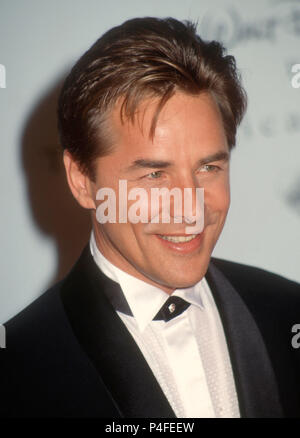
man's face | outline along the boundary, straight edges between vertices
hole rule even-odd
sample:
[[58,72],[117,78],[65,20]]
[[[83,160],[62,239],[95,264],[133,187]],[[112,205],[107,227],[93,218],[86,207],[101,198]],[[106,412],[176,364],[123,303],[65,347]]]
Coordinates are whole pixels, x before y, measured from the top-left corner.
[[[229,151],[221,117],[217,106],[210,94],[206,93],[196,96],[180,93],[176,93],[164,106],[159,116],[153,138],[149,137],[149,132],[158,101],[154,99],[145,100],[140,106],[134,122],[125,119],[122,124],[120,117],[120,105],[116,106],[111,116],[111,121],[115,145],[113,152],[108,156],[96,160],[96,179],[92,186],[93,197],[97,206],[96,194],[99,189],[105,187],[112,188],[117,195],[117,207],[119,203],[118,195],[119,180],[127,180],[128,192],[133,188],[144,188],[149,195],[152,188],[180,188],[183,194],[184,188],[192,188],[194,194],[196,188],[204,188],[205,212],[204,230],[194,236],[185,234],[186,223],[148,223],[112,223],[100,224],[93,213],[93,224],[97,245],[104,256],[119,268],[138,278],[155,285],[170,293],[175,289],[189,287],[195,284],[205,275],[212,251],[222,230],[230,203],[229,184]],[[177,236],[193,237],[190,241],[180,242]]]

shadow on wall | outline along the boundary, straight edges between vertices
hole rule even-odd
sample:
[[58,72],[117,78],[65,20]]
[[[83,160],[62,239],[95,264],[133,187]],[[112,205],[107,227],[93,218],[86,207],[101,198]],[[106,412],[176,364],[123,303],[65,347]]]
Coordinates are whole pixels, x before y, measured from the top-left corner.
[[90,230],[90,221],[89,212],[80,207],[72,196],[67,184],[62,161],[62,152],[59,142],[57,128],[56,109],[58,96],[63,80],[55,84],[39,101],[25,123],[22,138],[22,163],[27,185],[27,191],[33,219],[40,232],[48,236],[54,240],[57,252],[57,268],[51,284],[58,281],[65,276],[79,256],[82,249],[88,241]]
[[299,175],[298,179],[288,193],[286,197],[286,200],[289,206],[292,207],[300,216],[300,177]]

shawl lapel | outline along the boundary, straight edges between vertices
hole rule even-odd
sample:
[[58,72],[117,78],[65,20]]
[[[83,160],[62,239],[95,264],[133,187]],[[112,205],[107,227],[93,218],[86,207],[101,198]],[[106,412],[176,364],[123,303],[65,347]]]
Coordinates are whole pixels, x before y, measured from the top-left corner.
[[175,415],[146,361],[132,337],[106,297],[105,289],[119,288],[119,285],[102,274],[92,258],[89,248],[86,247],[81,257],[70,274],[62,289],[61,295],[66,312],[74,332],[80,343],[99,373],[122,417],[131,418],[147,417],[152,418],[173,418]]
[[211,261],[206,277],[215,299],[223,325],[228,345],[236,386],[240,408],[241,416],[248,418],[277,418],[283,416],[282,407],[280,402],[278,389],[273,369],[266,348],[263,338],[256,324],[254,319],[244,302],[231,284],[219,269]]

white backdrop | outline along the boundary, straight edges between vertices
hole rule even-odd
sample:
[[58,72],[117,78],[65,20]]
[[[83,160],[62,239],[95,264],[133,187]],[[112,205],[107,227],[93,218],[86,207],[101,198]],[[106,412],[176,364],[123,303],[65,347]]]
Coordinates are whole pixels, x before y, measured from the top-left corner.
[[216,256],[261,267],[299,281],[300,239],[300,88],[292,87],[292,65],[300,63],[300,1],[254,0],[112,0],[108,2],[103,0],[0,0],[0,62],[7,75],[0,78],[1,198],[1,263],[0,320],[2,324],[64,275],[76,259],[87,239],[89,228],[88,217],[75,204],[68,192],[59,159],[55,114],[56,99],[61,81],[72,64],[103,32],[129,18],[148,15],[198,20],[200,35],[206,38],[222,40],[237,60],[249,97],[249,108],[238,137],[238,145],[232,156],[232,204],[223,234],[214,252]]

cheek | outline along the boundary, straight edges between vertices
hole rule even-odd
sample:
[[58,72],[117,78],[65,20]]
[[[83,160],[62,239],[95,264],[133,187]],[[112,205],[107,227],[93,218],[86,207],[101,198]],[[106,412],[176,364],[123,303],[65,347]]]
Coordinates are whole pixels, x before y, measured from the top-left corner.
[[102,225],[102,230],[108,240],[117,248],[124,254],[138,254],[138,248],[143,246],[143,224],[133,224],[128,222],[123,224],[116,223],[116,224],[107,223]]
[[222,191],[220,191],[217,201],[219,206],[219,209],[225,212],[229,209],[230,203],[230,191],[228,186],[228,190],[226,189],[225,189]]
[[227,178],[223,180],[210,185],[210,186],[205,188],[204,193],[204,197],[206,205],[212,209],[212,210],[226,213],[229,207],[230,203],[230,188],[228,179]]
[[220,218],[223,224],[223,222],[224,222],[228,212],[230,204],[230,197],[228,192],[223,192],[223,194],[220,194],[220,195],[216,201],[215,208],[218,212]]

